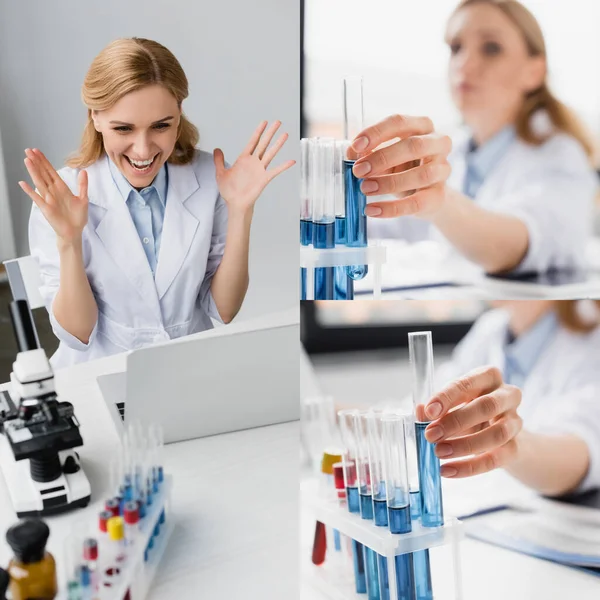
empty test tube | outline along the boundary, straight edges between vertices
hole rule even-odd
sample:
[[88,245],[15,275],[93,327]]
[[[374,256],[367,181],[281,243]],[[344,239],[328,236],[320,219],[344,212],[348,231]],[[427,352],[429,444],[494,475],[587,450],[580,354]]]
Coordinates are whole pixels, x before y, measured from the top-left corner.
[[[429,422],[415,422],[415,430],[421,502],[421,521],[424,527],[437,527],[443,525],[443,515],[440,464],[439,458],[435,454],[435,446],[425,439],[425,430]],[[430,400],[433,394],[433,353],[431,332],[414,332],[409,334],[409,351],[413,383],[413,401],[415,406],[424,405]]]
[[[389,527],[392,534],[403,534],[412,532],[405,438],[405,418],[400,415],[383,415],[382,420],[383,460],[383,471],[386,487]],[[408,553],[395,556],[396,582],[398,600],[416,600],[415,591],[413,555]]]

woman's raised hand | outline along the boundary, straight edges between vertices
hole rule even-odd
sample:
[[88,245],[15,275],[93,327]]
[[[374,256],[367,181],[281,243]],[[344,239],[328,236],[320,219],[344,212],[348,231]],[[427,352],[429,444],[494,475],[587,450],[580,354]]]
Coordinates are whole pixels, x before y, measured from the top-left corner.
[[27,149],[24,162],[36,188],[35,190],[26,182],[20,180],[19,185],[29,196],[38,207],[61,241],[68,244],[80,241],[83,230],[88,220],[88,180],[86,171],[82,170],[78,177],[78,196],[73,194],[41,151],[36,149]]
[[214,152],[214,161],[216,169],[216,178],[220,193],[230,209],[238,209],[243,210],[252,209],[256,201],[266,186],[277,176],[294,165],[295,160],[289,160],[278,166],[269,170],[268,167],[285,143],[288,137],[287,133],[282,134],[269,149],[269,145],[282,122],[276,121],[267,129],[268,121],[263,121],[256,129],[246,147],[241,154],[230,168],[226,168],[222,150],[217,148]]
[[367,197],[388,194],[396,196],[397,200],[370,202],[365,212],[367,216],[385,218],[412,215],[426,218],[434,214],[443,204],[446,190],[445,185],[451,171],[447,158],[452,146],[450,138],[435,133],[433,123],[429,118],[394,115],[362,131],[353,141],[351,149],[358,158],[353,168],[354,176],[364,179],[360,187]]

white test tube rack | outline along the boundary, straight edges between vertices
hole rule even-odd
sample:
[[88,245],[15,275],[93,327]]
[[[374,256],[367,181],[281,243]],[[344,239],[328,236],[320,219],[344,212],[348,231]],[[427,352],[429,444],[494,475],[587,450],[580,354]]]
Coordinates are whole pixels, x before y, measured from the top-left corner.
[[[118,578],[109,586],[105,586],[106,577],[99,570],[99,583],[98,592],[91,596],[95,600],[122,600],[129,589],[131,600],[144,600],[149,592],[159,564],[164,554],[170,538],[175,527],[174,517],[169,513],[172,489],[172,476],[166,475],[145,516],[140,522],[139,533],[132,547],[128,547],[126,560],[120,571]],[[153,547],[148,551],[148,560],[145,562],[145,552],[163,510],[166,516],[165,522],[160,525],[160,534],[155,538]],[[68,591],[60,590],[56,600],[68,600]],[[100,546],[98,564],[101,569],[103,559],[101,554],[102,548]],[[90,537],[99,537],[94,533]]]
[[[441,546],[450,546],[452,556],[453,590],[446,590],[442,597],[454,600],[463,600],[461,564],[460,559],[460,542],[464,535],[464,524],[456,518],[446,518],[443,526],[434,528],[423,527],[419,522],[413,522],[411,534],[392,534],[388,528],[375,526],[372,521],[363,519],[359,514],[350,513],[346,507],[339,506],[339,499],[324,496],[319,492],[317,483],[312,481],[304,483],[301,490],[302,503],[318,521],[369,548],[387,559],[390,597],[391,600],[397,598],[395,571],[395,556]],[[346,578],[332,577],[320,567],[314,567],[310,583],[334,600],[343,600],[366,599],[368,595],[356,593],[352,574]],[[434,600],[442,596],[433,589]]]
[[373,299],[380,299],[382,292],[382,268],[387,259],[386,247],[376,240],[365,247],[348,247],[341,245],[334,248],[320,249],[309,246],[300,246],[300,267],[306,269],[306,300],[314,300],[314,268],[320,268],[360,265],[367,265],[373,268]]

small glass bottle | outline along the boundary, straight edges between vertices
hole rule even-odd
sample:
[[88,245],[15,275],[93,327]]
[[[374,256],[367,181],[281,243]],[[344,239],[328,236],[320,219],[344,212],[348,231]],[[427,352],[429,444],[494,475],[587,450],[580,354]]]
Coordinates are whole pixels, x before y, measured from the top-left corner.
[[57,587],[56,568],[54,558],[45,548],[50,532],[48,526],[43,521],[36,519],[27,519],[19,522],[7,530],[6,539],[15,556],[9,563],[8,570],[10,577],[10,590],[13,600],[26,600],[32,598],[39,600],[52,600],[57,595]]

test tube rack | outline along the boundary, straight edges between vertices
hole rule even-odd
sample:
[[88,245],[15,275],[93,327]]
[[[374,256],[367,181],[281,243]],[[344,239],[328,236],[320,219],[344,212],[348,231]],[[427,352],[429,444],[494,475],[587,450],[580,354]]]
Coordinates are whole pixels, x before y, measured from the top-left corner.
[[376,240],[365,247],[348,247],[340,245],[333,248],[321,249],[310,246],[300,246],[300,267],[306,269],[306,285],[307,295],[306,300],[314,300],[314,268],[337,267],[359,265],[368,265],[373,267],[373,299],[380,299],[382,291],[382,268],[386,261],[386,247]]
[[[126,597],[128,590],[130,600],[144,600],[148,595],[159,564],[162,559],[175,526],[174,518],[169,512],[172,488],[172,476],[166,475],[149,508],[144,519],[140,521],[138,536],[134,543],[133,547],[128,550],[126,562],[121,569],[119,578],[109,586],[104,585],[105,579],[101,573],[98,592],[90,598],[97,600],[121,600]],[[148,553],[148,560],[145,560],[145,554],[151,539],[158,525],[161,533],[156,537],[153,546]],[[56,600],[70,600],[67,591],[60,591]],[[165,523],[159,525],[160,518],[164,510],[166,515]],[[103,561],[100,555],[100,563]]]
[[[323,495],[316,481],[305,481],[301,487],[301,500],[304,507],[309,510],[316,520],[371,549],[387,559],[389,573],[394,573],[395,567],[394,559],[398,555],[441,546],[450,546],[452,556],[453,590],[444,591],[443,599],[459,600],[463,599],[460,554],[460,541],[465,536],[463,523],[455,518],[446,518],[444,526],[432,528],[423,527],[419,522],[413,521],[413,529],[411,533],[403,534],[393,534],[386,528],[375,526],[372,521],[362,519],[360,515],[350,513],[347,508],[340,506],[337,498]],[[366,599],[365,595],[356,595],[352,578],[341,578],[320,567],[315,567],[310,579],[312,584],[333,600]],[[396,598],[396,583],[394,577],[389,577],[390,598]],[[440,593],[434,591],[434,599],[443,598]]]

